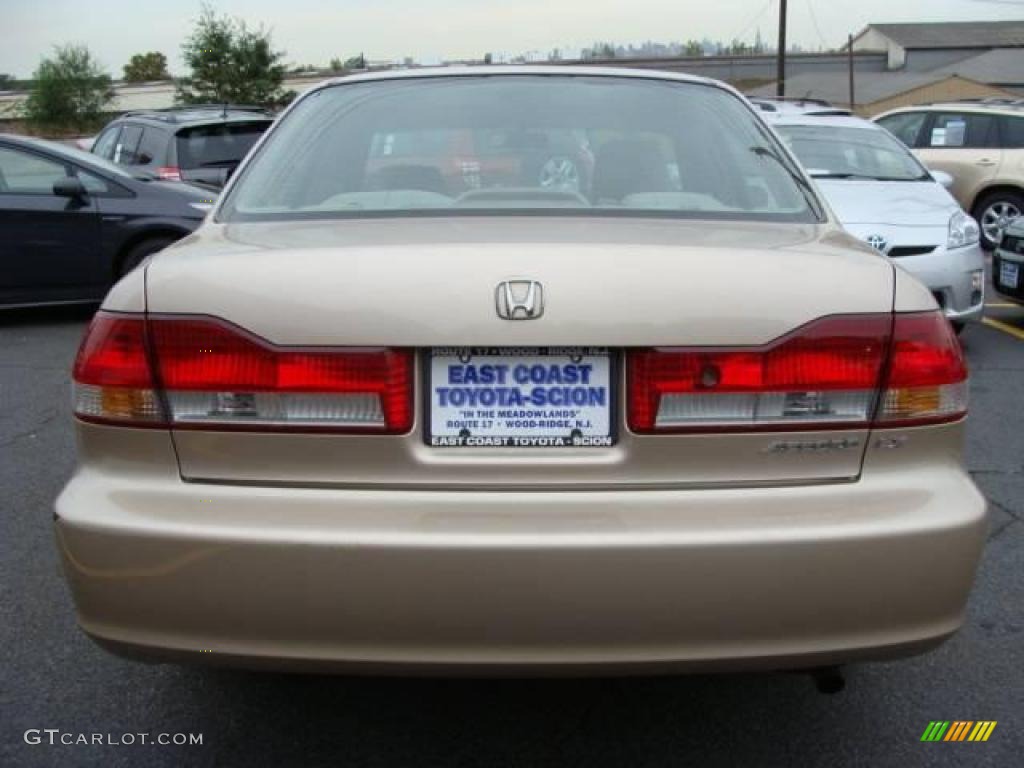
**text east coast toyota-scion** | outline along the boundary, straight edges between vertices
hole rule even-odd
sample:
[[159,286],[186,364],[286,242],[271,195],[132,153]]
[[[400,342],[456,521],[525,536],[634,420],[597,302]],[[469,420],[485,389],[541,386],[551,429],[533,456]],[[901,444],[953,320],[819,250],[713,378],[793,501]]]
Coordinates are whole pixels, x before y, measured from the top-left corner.
[[789,152],[736,92],[712,81],[660,73],[563,67],[501,67],[372,74],[328,82],[299,98],[253,149],[198,232],[160,253],[115,286],[91,324],[74,365],[74,405],[81,463],[56,503],[57,538],[83,630],[102,644],[129,655],[292,668],[568,670],[813,667],[920,652],[959,628],[985,536],[985,504],[961,464],[968,377],[958,342],[928,289],[875,251],[843,232]]

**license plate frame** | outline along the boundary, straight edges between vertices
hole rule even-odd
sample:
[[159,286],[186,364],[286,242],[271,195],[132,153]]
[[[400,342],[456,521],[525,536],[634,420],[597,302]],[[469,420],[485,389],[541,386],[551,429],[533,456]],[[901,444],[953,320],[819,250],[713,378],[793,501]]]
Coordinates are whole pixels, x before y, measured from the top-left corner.
[[1014,262],[1003,259],[1000,261],[999,284],[1003,287],[1015,290],[1019,289],[1020,285],[1020,274],[1021,270],[1020,265]]
[[[609,347],[582,346],[568,347],[496,347],[426,347],[422,353],[422,430],[424,442],[432,448],[449,449],[481,449],[504,448],[518,452],[531,449],[546,451],[556,450],[610,448],[618,443],[619,402],[619,355]],[[497,425],[479,429],[477,433],[453,435],[454,428],[441,423],[439,430],[435,421],[443,411],[436,387],[451,382],[438,377],[438,366],[457,361],[463,366],[486,359],[493,365],[509,365],[512,359],[522,363],[531,362],[538,357],[547,365],[593,365],[600,362],[587,385],[579,384],[592,398],[591,388],[604,389],[604,405],[592,407],[604,413],[606,428],[599,423],[582,429],[574,436],[571,429],[547,429],[542,435],[536,428],[531,434],[526,427],[507,434],[496,434]],[[493,410],[543,410],[531,404],[521,405],[512,404],[494,406]],[[546,405],[548,411],[581,410],[574,406]],[[510,388],[529,391],[535,384],[520,385],[512,383]],[[582,410],[587,411],[593,406],[584,405]],[[458,407],[448,404],[448,410]],[[559,413],[559,418],[569,418]]]

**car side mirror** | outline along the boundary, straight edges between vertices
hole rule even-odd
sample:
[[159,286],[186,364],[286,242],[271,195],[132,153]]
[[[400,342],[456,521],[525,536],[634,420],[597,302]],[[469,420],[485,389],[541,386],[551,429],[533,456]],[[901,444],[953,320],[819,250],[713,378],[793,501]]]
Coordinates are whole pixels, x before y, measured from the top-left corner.
[[954,180],[953,176],[944,171],[938,170],[930,170],[930,174],[935,181],[945,188],[948,189],[952,187]]
[[53,194],[60,197],[65,197],[74,200],[84,200],[88,197],[88,193],[83,183],[78,177],[72,176],[68,176],[54,181],[53,188]]

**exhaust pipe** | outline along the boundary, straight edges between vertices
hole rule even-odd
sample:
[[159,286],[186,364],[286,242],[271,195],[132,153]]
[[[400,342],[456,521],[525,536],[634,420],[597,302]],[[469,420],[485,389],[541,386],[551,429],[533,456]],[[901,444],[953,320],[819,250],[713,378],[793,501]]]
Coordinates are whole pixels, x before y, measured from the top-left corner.
[[840,667],[836,666],[828,666],[809,670],[818,692],[824,694],[835,694],[841,692],[845,686],[845,679]]

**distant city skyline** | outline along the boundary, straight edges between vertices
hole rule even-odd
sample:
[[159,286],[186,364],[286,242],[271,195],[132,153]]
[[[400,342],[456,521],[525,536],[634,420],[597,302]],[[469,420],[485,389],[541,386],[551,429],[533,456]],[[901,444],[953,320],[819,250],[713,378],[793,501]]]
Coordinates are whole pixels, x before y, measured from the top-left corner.
[[[426,65],[449,59],[481,58],[490,52],[496,61],[533,53],[540,57],[557,48],[568,58],[599,41],[623,45],[709,39],[728,43],[735,39],[752,45],[758,29],[767,47],[776,40],[779,0],[718,0],[714,3],[688,0],[457,0],[212,0],[209,4],[219,12],[244,19],[249,25],[270,27],[276,49],[285,50],[288,66],[326,66],[332,57],[345,59],[363,52],[368,60],[401,60],[408,56]],[[87,4],[71,0],[0,0],[5,42],[0,49],[0,72],[26,79],[57,44],[85,43],[113,78],[120,77],[123,66],[134,53],[158,50],[167,56],[172,73],[182,73],[180,46],[202,8],[198,0],[173,3],[132,0],[95,0]],[[789,41],[809,50],[837,47],[869,23],[1004,20],[1024,18],[1024,3],[1011,0],[931,0],[923,12],[921,0],[865,0],[839,6],[826,0],[789,0]]]

